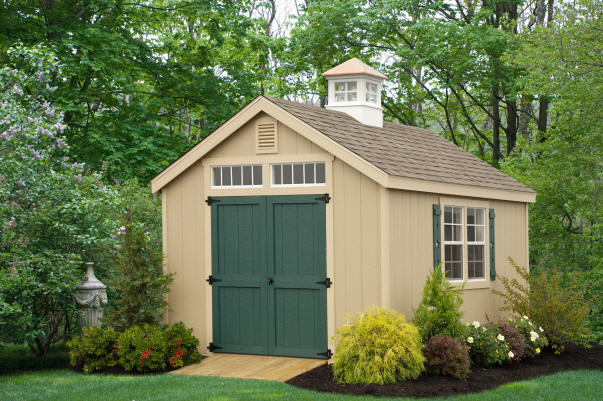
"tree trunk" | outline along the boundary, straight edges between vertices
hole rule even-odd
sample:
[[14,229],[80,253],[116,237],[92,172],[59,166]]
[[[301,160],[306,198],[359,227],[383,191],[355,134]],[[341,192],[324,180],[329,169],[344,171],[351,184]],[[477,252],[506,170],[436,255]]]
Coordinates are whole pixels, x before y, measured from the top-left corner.
[[544,96],[540,96],[539,108],[538,121],[538,130],[540,134],[539,141],[544,143],[545,139],[544,133],[547,131],[548,113],[549,100]]
[[506,115],[507,123],[506,135],[507,143],[506,156],[510,155],[514,149],[516,144],[518,127],[517,120],[517,104],[516,100],[512,100],[505,102],[507,106],[507,111]]
[[531,98],[527,95],[522,95],[520,103],[519,117],[518,132],[521,135],[525,138],[527,138],[529,133],[528,132],[529,121],[530,115],[532,111],[532,105]]
[[497,85],[494,85],[492,92],[491,102],[492,108],[492,113],[493,147],[492,151],[493,159],[493,165],[498,166],[501,158],[500,147],[500,116],[499,97],[499,93]]

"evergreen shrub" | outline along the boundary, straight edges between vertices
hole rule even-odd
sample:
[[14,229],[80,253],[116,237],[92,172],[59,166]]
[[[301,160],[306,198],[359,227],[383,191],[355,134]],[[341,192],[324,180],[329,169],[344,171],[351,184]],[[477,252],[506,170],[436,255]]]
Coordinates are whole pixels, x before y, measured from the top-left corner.
[[445,277],[439,267],[430,273],[424,286],[422,299],[418,307],[414,312],[413,323],[419,328],[423,341],[435,336],[450,336],[454,338],[462,337],[465,332],[465,327],[461,321],[463,314],[459,309],[463,302],[462,297],[463,286],[457,287],[450,283]]
[[127,371],[149,372],[158,371],[162,371],[166,369],[167,352],[168,348],[166,336],[159,326],[145,324],[141,326],[134,326],[129,328],[119,335],[117,342],[117,354],[119,358],[119,364]]
[[75,337],[66,344],[70,350],[70,361],[72,366],[82,369],[84,373],[91,373],[116,366],[118,362],[116,343],[118,335],[112,328],[104,329],[95,326],[91,328],[84,328],[81,336]]
[[382,384],[417,378],[424,369],[425,358],[422,352],[422,344],[418,328],[405,320],[404,316],[387,309],[375,308],[357,316],[348,324],[344,325],[336,331],[337,344],[333,367],[333,372],[336,380],[340,383],[373,383]]
[[187,328],[182,322],[178,322],[166,330],[166,339],[168,347],[167,355],[169,365],[173,368],[181,367],[187,365],[201,361],[201,356],[197,350],[200,343],[198,339],[192,335],[192,328]]

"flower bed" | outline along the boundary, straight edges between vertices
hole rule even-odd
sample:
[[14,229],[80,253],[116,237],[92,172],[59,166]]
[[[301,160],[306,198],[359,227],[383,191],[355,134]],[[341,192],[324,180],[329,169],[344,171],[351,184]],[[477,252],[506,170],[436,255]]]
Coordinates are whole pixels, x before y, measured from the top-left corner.
[[424,373],[417,380],[397,382],[392,384],[381,385],[373,384],[349,384],[343,385],[335,383],[330,365],[325,365],[291,379],[288,383],[294,386],[315,391],[346,394],[369,395],[384,397],[428,397],[479,392],[497,387],[505,383],[530,379],[567,370],[590,369],[603,369],[603,346],[594,343],[591,348],[585,348],[581,346],[569,345],[561,355],[556,355],[551,350],[544,351],[536,358],[523,360],[518,363],[510,363],[488,367],[473,366],[467,380],[463,381],[447,376],[432,375]]

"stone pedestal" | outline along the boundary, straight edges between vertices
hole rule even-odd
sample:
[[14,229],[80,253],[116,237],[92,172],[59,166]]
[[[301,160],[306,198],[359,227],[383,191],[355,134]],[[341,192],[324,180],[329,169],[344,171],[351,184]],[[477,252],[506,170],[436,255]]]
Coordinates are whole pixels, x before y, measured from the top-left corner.
[[102,327],[101,320],[103,316],[103,308],[107,303],[107,298],[106,285],[96,278],[93,269],[94,262],[87,263],[86,281],[76,285],[76,302],[82,309],[80,317],[80,324],[82,328],[88,328],[94,326]]

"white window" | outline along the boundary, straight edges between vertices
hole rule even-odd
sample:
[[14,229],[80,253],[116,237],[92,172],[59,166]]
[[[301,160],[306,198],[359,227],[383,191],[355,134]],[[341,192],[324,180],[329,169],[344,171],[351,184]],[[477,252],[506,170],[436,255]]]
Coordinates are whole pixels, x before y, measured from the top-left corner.
[[320,186],[325,185],[325,162],[309,162],[307,163],[296,163],[274,164],[272,166],[272,186]]
[[378,99],[378,84],[376,83],[367,81],[366,84],[365,100],[368,102],[377,104]]
[[358,101],[357,86],[357,81],[347,81],[345,82],[334,82],[335,88],[335,101],[337,102],[354,101]]
[[445,206],[444,215],[444,230],[445,234],[444,243],[445,252],[444,259],[445,275],[448,279],[455,280],[463,280],[463,207],[449,206]]
[[235,165],[231,166],[212,166],[212,187],[217,188],[235,188],[258,187],[262,187],[262,165]]
[[465,276],[469,280],[485,280],[486,252],[486,239],[485,208],[451,206],[444,206],[444,262],[445,276],[451,280],[464,280]]
[[467,243],[468,265],[468,279],[485,279],[485,209],[479,208],[471,208],[467,207]]

